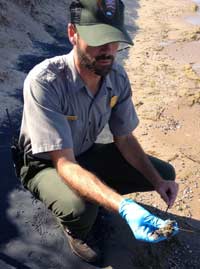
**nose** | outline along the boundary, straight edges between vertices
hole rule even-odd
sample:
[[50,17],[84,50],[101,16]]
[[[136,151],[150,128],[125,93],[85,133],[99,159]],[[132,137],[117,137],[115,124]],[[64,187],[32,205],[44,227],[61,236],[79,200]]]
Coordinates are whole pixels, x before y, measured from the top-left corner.
[[108,43],[101,46],[100,50],[105,53],[112,54],[116,52],[118,47],[118,43],[116,42],[112,42],[114,43]]

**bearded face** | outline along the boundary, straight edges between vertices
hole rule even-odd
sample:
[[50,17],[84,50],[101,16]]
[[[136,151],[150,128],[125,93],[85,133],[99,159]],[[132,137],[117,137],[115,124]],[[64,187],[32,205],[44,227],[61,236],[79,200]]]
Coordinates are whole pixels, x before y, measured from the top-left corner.
[[112,67],[114,60],[114,56],[99,49],[99,51],[95,48],[90,47],[90,50],[97,50],[97,55],[93,56],[92,53],[87,52],[87,50],[83,50],[79,41],[78,39],[77,42],[77,46],[76,44],[78,58],[79,58],[80,65],[85,68],[86,68],[97,75],[102,76],[106,76],[110,71]]

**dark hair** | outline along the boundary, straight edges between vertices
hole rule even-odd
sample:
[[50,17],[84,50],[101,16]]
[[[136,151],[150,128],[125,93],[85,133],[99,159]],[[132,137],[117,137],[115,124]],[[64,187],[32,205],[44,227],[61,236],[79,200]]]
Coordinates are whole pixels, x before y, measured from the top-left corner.
[[82,5],[79,0],[76,0],[72,1],[70,5],[70,9],[71,23],[74,24],[79,24],[80,22],[81,11],[83,6]]

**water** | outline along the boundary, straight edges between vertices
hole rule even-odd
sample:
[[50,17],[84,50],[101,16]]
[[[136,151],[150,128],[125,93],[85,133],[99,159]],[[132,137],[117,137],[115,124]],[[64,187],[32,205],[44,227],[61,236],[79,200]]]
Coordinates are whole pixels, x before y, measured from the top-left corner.
[[186,17],[186,21],[194,25],[200,25],[200,0],[194,0],[192,1],[198,5],[198,11],[194,14],[196,15]]
[[192,69],[200,76],[200,63],[196,63],[192,65]]
[[158,44],[161,46],[166,47],[174,43],[176,41],[172,40],[166,40],[168,41],[163,41]]

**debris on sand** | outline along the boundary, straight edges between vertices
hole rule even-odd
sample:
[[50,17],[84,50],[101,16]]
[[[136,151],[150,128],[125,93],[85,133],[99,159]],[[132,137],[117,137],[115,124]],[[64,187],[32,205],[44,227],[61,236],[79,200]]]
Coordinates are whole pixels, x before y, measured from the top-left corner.
[[151,237],[155,240],[156,240],[160,237],[164,237],[162,236],[169,238],[173,233],[176,229],[176,221],[172,220],[168,219],[170,220],[166,220],[166,222],[164,226],[158,229],[153,232],[152,233]]

